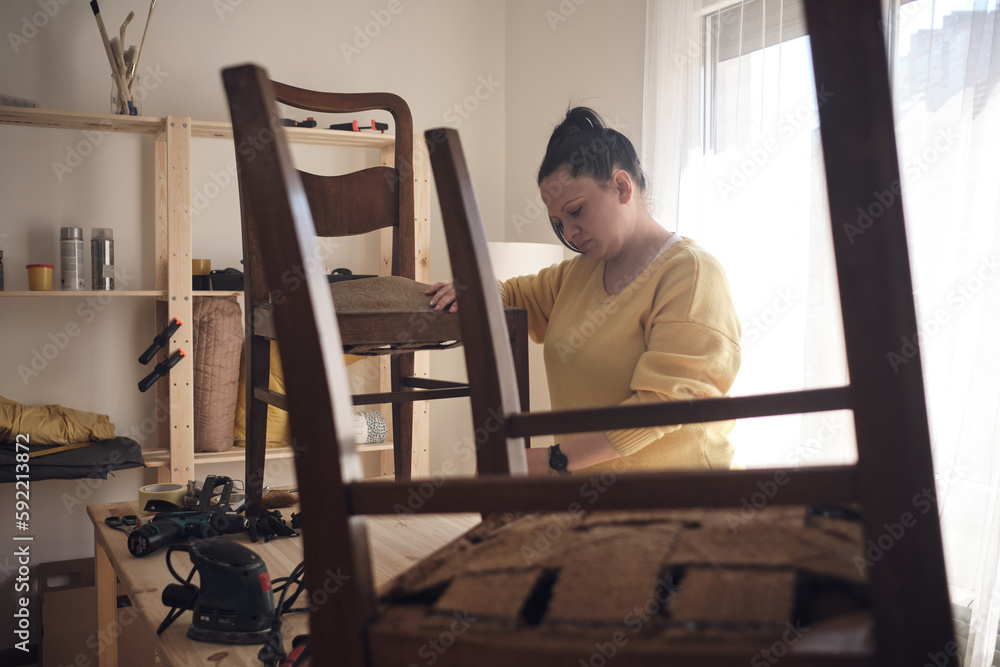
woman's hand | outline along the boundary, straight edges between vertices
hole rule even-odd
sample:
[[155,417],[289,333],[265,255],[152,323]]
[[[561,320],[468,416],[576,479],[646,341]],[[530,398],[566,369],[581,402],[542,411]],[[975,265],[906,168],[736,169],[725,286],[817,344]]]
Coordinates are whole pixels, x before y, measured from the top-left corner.
[[458,311],[457,293],[453,282],[438,282],[430,287],[424,294],[432,297],[429,303],[430,307],[437,311],[441,311],[446,309],[450,312],[454,313]]

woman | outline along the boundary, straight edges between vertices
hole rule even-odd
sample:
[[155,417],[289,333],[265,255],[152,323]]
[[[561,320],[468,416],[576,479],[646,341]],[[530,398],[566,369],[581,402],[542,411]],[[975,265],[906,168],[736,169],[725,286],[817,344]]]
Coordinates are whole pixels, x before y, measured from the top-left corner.
[[[690,240],[664,229],[653,218],[643,200],[647,183],[632,143],[619,132],[606,127],[594,110],[573,107],[551,136],[537,179],[553,228],[563,243],[581,255],[533,274],[499,283],[504,304],[526,309],[531,339],[544,344],[544,355],[553,409],[572,409],[724,396],[729,392],[740,364],[740,325],[733,306],[726,277],[718,261]],[[730,467],[734,450],[728,438],[733,421],[617,430],[557,436],[558,446],[528,450],[528,474],[639,470]],[[437,283],[427,291],[433,309],[457,311],[454,283]]]

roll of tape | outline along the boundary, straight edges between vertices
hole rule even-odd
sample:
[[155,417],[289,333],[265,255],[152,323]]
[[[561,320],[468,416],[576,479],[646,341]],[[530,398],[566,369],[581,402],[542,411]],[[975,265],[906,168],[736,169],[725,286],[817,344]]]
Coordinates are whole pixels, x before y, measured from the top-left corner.
[[149,500],[162,500],[167,501],[179,506],[183,506],[184,498],[186,491],[186,487],[178,484],[163,483],[144,486],[139,489],[139,503],[140,511],[143,511]]
[[376,410],[370,410],[354,413],[355,442],[358,444],[375,444],[385,442],[387,435],[387,425],[380,411]]

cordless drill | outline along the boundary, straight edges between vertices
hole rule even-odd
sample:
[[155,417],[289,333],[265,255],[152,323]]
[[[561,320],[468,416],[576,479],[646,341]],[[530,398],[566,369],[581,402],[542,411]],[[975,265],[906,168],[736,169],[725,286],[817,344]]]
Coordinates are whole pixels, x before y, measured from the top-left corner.
[[157,550],[161,547],[182,538],[192,537],[205,538],[226,534],[242,532],[246,527],[246,519],[234,512],[215,512],[199,510],[182,510],[159,514],[154,521],[144,524],[128,535],[127,546],[133,556],[142,557]]
[[[234,482],[229,477],[208,475],[201,491],[196,507],[191,510],[183,510],[161,513],[152,522],[144,524],[128,535],[128,550],[136,557],[144,556],[180,538],[194,537],[205,538],[225,534],[242,532],[247,526],[245,518],[234,512],[229,504]],[[216,492],[221,486],[223,491],[218,495],[218,502],[213,504]]]

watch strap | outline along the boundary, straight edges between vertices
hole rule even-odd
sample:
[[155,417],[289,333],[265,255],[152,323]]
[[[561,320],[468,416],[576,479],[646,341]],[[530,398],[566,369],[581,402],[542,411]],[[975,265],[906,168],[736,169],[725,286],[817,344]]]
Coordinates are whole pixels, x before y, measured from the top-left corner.
[[569,475],[568,464],[568,459],[564,453],[560,450],[560,445],[556,444],[548,447],[548,460],[549,468],[561,475]]

